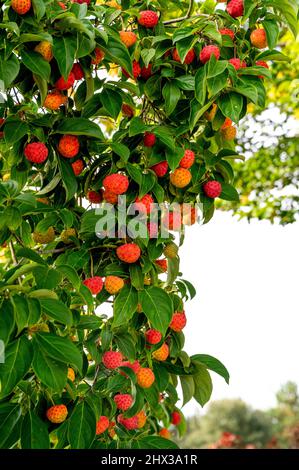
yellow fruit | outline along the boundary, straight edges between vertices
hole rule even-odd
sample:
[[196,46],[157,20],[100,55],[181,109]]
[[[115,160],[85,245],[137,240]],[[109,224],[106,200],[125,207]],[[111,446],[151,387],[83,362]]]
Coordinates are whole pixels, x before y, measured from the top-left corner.
[[107,291],[109,293],[113,295],[117,293],[122,289],[124,285],[124,280],[117,276],[107,276],[105,280],[105,288]]
[[234,140],[236,137],[237,133],[237,129],[234,126],[230,126],[223,129],[221,129],[221,133],[224,140],[229,141]]
[[122,9],[121,4],[120,6],[116,0],[109,0],[111,1],[107,1],[106,4],[107,5],[111,7],[111,8],[115,8],[119,10],[121,10]]
[[138,419],[138,429],[143,428],[146,423],[147,418],[145,412],[142,410],[136,415]]
[[75,373],[73,369],[72,368],[68,368],[67,378],[71,381],[74,382],[75,378]]
[[192,177],[191,173],[188,169],[180,168],[176,168],[173,173],[170,174],[170,180],[173,185],[174,186],[178,188],[183,188],[187,186],[188,186],[191,181]]
[[167,344],[165,342],[160,348],[153,352],[152,357],[153,355],[153,358],[159,361],[164,361],[168,358],[169,354],[169,348]]
[[207,111],[205,113],[205,117],[209,122],[213,121],[217,112],[218,106],[217,107],[216,103],[213,103],[211,108]]
[[66,104],[67,100],[67,96],[66,96],[58,90],[52,90],[46,97],[43,106],[48,109],[51,110],[58,110],[62,105]]
[[51,61],[53,57],[52,46],[50,42],[46,41],[41,41],[35,48],[34,50],[42,55],[45,60],[49,62]]
[[11,173],[6,173],[8,174],[3,175],[2,179],[4,180],[2,181],[6,181],[10,180],[11,175],[9,174]]
[[66,229],[61,232],[61,241],[66,244],[68,244],[72,243],[72,239],[69,237],[76,237],[76,230],[73,228],[69,228],[71,229]]
[[50,243],[51,242],[55,240],[55,232],[53,227],[49,227],[47,231],[45,232],[39,232],[35,231],[32,235],[33,239],[35,243],[44,244]]

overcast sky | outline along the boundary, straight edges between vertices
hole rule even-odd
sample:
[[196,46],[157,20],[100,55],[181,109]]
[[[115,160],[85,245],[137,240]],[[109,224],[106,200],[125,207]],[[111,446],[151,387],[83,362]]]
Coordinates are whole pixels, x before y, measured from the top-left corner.
[[[241,398],[257,408],[266,408],[275,405],[275,393],[284,382],[291,380],[299,382],[298,365],[299,352],[298,269],[298,223],[286,227],[255,221],[249,224],[245,221],[239,221],[229,214],[218,211],[211,222],[207,225],[188,228],[185,244],[180,250],[181,258],[181,268],[185,278],[191,281],[197,289],[197,297],[186,305],[188,324],[185,330],[186,336],[186,344],[185,349],[189,354],[202,353],[213,355],[221,360],[229,370],[232,378],[229,386],[220,378],[213,374],[214,389],[212,399],[233,398]],[[184,407],[184,413],[193,414],[200,410],[200,406],[194,401]]]

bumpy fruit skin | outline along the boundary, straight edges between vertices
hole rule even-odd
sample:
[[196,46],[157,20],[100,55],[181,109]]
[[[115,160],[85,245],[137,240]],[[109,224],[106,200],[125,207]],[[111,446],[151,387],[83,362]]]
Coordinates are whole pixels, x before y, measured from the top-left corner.
[[49,408],[46,413],[47,419],[51,422],[56,424],[61,423],[67,418],[68,412],[67,408],[65,405],[61,404],[59,405],[55,405]]
[[229,63],[236,69],[234,70],[239,70],[241,68],[246,68],[247,66],[246,62],[245,61],[241,61],[239,58],[233,58],[229,60]]
[[171,439],[171,435],[170,431],[166,428],[162,428],[159,432],[159,435],[164,438],[167,439]]
[[83,281],[83,284],[90,290],[93,295],[96,295],[100,293],[103,287],[104,283],[102,278],[98,276],[94,276]]
[[163,177],[167,174],[168,168],[168,162],[166,161],[162,161],[151,167],[151,171],[152,170],[156,173],[157,177]]
[[178,253],[178,246],[173,242],[169,242],[165,247],[163,251],[163,254],[168,258],[172,259],[176,258],[176,257]]
[[58,90],[54,90],[48,93],[43,104],[43,106],[49,110],[50,110],[54,111],[59,109],[62,105],[66,104],[67,100],[67,97]]
[[67,134],[62,136],[60,140],[58,145],[58,149],[61,155],[66,158],[72,158],[76,156],[79,153],[80,145],[78,138],[76,136]]
[[51,61],[53,57],[52,46],[50,42],[46,41],[42,41],[33,49],[37,52],[41,54],[44,59],[48,62],[50,62]]
[[211,107],[208,111],[206,111],[204,115],[206,119],[210,122],[215,118],[217,111],[218,107],[216,103],[213,103]]
[[188,148],[185,152],[183,157],[180,162],[180,167],[182,168],[189,169],[194,164],[195,158],[195,154],[192,150],[188,150]]
[[141,198],[136,198],[135,202],[134,203],[134,209],[138,210],[141,213],[146,214],[150,214],[153,209],[154,200],[152,196],[150,194],[146,194]]
[[155,263],[158,267],[163,273],[167,272],[168,266],[168,264],[166,259],[157,259],[159,260],[155,260]]
[[229,118],[227,116],[224,122],[221,127],[221,129],[224,129],[229,127],[232,126],[232,120]]
[[150,329],[145,332],[145,338],[147,343],[153,345],[155,345],[159,343],[162,339],[162,333],[155,329]]
[[108,429],[109,425],[109,419],[105,416],[100,416],[96,424],[96,435],[100,435],[102,434]]
[[110,204],[116,204],[118,201],[118,195],[114,193],[113,192],[106,189],[103,193],[103,197],[104,201]]
[[166,361],[169,355],[169,348],[167,344],[165,342],[161,347],[152,353],[153,358],[161,362]]
[[[184,60],[183,64],[189,65],[190,64],[195,60],[196,56],[194,50],[195,49],[191,49],[187,54]],[[173,60],[174,60],[177,62],[182,63],[182,62],[179,56],[177,49],[174,49],[172,53]]]
[[120,414],[117,419],[120,424],[124,426],[127,430],[134,430],[138,428],[138,419],[137,415],[134,416],[130,418],[124,418],[122,414]]
[[117,276],[107,276],[105,280],[105,287],[106,291],[112,295],[114,295],[118,293],[123,287],[124,285],[124,280]]
[[129,409],[132,405],[133,403],[133,399],[132,395],[128,394],[118,394],[114,396],[114,401],[118,409],[125,411]]
[[143,143],[145,147],[153,147],[155,145],[156,141],[156,137],[154,133],[149,132],[145,132],[143,140]]
[[98,47],[96,47],[93,53],[93,58],[91,62],[94,65],[99,65],[102,61],[104,59],[105,55],[104,51],[103,51]]
[[267,47],[267,40],[266,33],[264,29],[260,28],[260,29],[253,30],[250,36],[250,40],[252,45],[255,47],[259,49],[263,49]]
[[71,71],[70,73],[66,80],[62,76],[58,79],[54,85],[58,90],[66,90],[72,87],[75,81],[75,77],[73,73]]
[[93,190],[87,192],[87,198],[90,203],[97,204],[101,203],[103,199],[102,193],[101,192],[91,191]]
[[145,413],[142,409],[136,416],[137,416],[138,422],[137,428],[140,429],[144,427],[146,423],[147,418]]
[[135,33],[131,31],[121,31],[119,32],[120,38],[121,40],[124,45],[129,48],[130,47],[134,45],[137,41],[137,37]]
[[201,51],[200,56],[200,61],[204,64],[209,61],[213,54],[218,61],[220,57],[220,51],[219,47],[212,45],[207,45],[209,46],[205,46]]
[[223,28],[219,30],[219,32],[221,35],[225,35],[229,36],[233,41],[235,36],[234,33],[231,29],[227,28]]
[[133,243],[128,243],[118,247],[116,251],[117,257],[122,261],[129,264],[137,262],[141,255],[141,250],[139,246],[137,244]]
[[72,382],[76,381],[75,380],[75,373],[73,369],[72,368],[68,368],[67,378]]
[[232,0],[228,2],[226,9],[227,13],[234,18],[240,17],[243,16],[244,12],[244,4],[243,0]]
[[84,163],[82,159],[79,159],[77,160],[71,164],[73,171],[75,175],[75,176],[79,176],[82,172],[84,169]]
[[154,382],[155,380],[155,376],[153,372],[150,368],[140,368],[140,369],[137,374],[137,382],[140,387],[145,388],[150,388]]
[[17,13],[20,15],[24,15],[25,14],[30,10],[31,6],[31,0],[12,0],[11,5],[12,9]]
[[171,322],[169,326],[170,329],[176,332],[181,332],[184,328],[186,326],[187,320],[185,313],[186,312],[175,312],[173,315]]
[[171,423],[176,426],[180,424],[181,420],[181,414],[177,411],[173,411],[171,417]]
[[129,186],[129,179],[124,175],[118,173],[114,173],[105,177],[103,181],[103,186],[106,191],[110,191],[114,193],[115,194],[120,195],[126,192]]
[[130,118],[134,117],[135,113],[135,110],[129,104],[125,103],[122,106],[122,114],[127,117]]
[[[137,374],[141,367],[139,362],[136,360],[132,363],[129,361],[123,361],[121,364],[122,367],[126,367],[131,369],[136,374]],[[127,375],[124,371],[120,371],[120,374],[124,376],[128,376]]]
[[70,237],[76,237],[76,231],[74,228],[70,228],[62,231],[60,236],[63,243],[68,244],[72,243],[72,241]]
[[55,240],[55,232],[53,227],[49,227],[47,231],[45,232],[36,232],[38,231],[33,232],[32,236],[35,243],[43,244],[47,244],[50,243]]
[[149,64],[146,68],[144,65],[141,69],[140,75],[142,79],[147,80],[152,76],[152,64]]
[[141,11],[138,19],[138,23],[143,26],[147,28],[153,28],[158,24],[159,20],[159,18],[156,12],[149,10],[143,10],[145,11]]
[[45,162],[45,161],[48,157],[48,150],[45,144],[44,144],[40,142],[36,142],[32,143],[28,143],[24,149],[24,154],[27,160],[33,163],[39,164]]
[[79,63],[75,63],[72,68],[71,71],[73,74],[75,78],[75,80],[80,80],[84,78],[84,72],[80,64]]
[[221,129],[221,133],[224,140],[229,141],[234,140],[236,137],[237,133],[237,129],[233,126],[229,126],[225,128],[223,128]]
[[105,367],[112,370],[117,368],[121,366],[123,361],[123,356],[121,352],[113,351],[108,351],[104,353],[102,357],[102,361]]
[[190,181],[191,183],[192,176],[189,170],[184,168],[176,168],[173,173],[170,174],[170,180],[173,185],[174,186],[178,188],[183,188],[189,185]]
[[211,180],[211,181],[206,182],[203,186],[204,193],[209,197],[213,199],[219,197],[222,191],[222,187],[220,182]]
[[[140,76],[141,72],[141,68],[139,63],[135,60],[133,60],[132,67],[133,72],[133,76],[135,80]],[[130,74],[123,68],[122,67],[122,71],[124,75],[128,78],[132,78]]]

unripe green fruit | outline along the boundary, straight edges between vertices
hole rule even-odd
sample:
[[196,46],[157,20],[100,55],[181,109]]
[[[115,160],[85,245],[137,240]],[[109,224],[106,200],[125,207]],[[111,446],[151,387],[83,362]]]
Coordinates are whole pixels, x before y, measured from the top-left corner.
[[35,243],[44,244],[50,243],[50,242],[54,241],[55,237],[55,232],[53,227],[51,225],[46,232],[41,232],[35,231],[32,235],[33,239]]
[[163,254],[168,258],[172,259],[176,257],[178,253],[178,249],[177,245],[173,242],[169,242],[165,247],[163,251]]

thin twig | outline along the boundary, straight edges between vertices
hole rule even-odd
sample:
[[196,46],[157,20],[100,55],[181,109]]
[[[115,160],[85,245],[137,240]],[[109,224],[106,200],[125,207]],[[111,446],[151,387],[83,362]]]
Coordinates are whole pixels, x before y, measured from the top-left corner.
[[198,14],[191,17],[186,16],[169,20],[164,21],[163,23],[164,25],[168,25],[184,21],[189,19],[190,20],[191,20],[202,17],[204,18],[208,18],[212,15],[206,14]]

